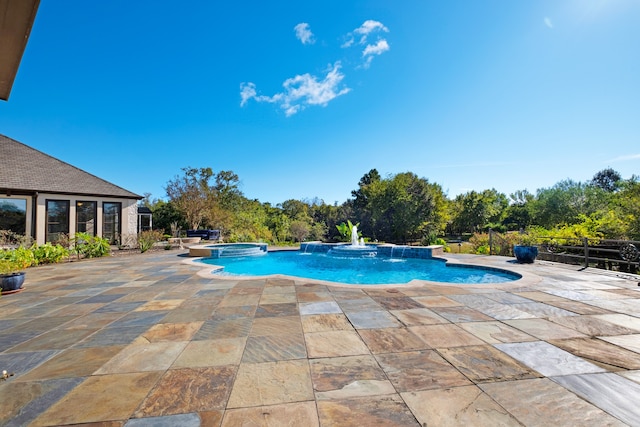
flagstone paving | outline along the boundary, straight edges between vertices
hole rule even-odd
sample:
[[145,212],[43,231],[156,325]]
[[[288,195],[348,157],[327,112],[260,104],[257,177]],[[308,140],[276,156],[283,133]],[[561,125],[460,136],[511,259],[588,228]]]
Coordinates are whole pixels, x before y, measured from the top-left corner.
[[28,269],[24,291],[0,297],[0,368],[14,375],[0,382],[0,426],[54,426],[75,425],[111,427],[190,426],[531,426],[640,426],[640,277],[544,262],[522,266],[505,257],[450,256],[457,261],[513,269],[524,277],[509,284],[457,285],[420,282],[405,286],[352,286],[280,276],[244,279],[215,277],[187,260],[183,253],[173,251],[125,257],[112,257]]

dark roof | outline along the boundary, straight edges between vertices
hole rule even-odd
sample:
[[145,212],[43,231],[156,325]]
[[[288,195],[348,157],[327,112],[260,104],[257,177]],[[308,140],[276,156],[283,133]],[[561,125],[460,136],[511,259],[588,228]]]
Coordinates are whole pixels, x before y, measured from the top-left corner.
[[9,96],[22,57],[33,25],[39,4],[39,0],[0,0],[0,99],[7,100]]
[[14,194],[41,192],[63,194],[72,194],[142,199],[142,197],[64,162],[5,136],[0,135],[0,194],[10,192]]

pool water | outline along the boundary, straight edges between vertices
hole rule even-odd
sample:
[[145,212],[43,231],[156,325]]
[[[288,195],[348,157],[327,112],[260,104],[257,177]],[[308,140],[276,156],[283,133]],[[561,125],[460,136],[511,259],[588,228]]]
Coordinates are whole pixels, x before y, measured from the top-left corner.
[[355,258],[333,257],[323,254],[306,254],[296,251],[270,252],[264,256],[213,259],[204,257],[200,262],[218,266],[224,266],[224,270],[214,271],[215,274],[230,276],[262,276],[278,274],[350,284],[403,284],[415,279],[440,282],[468,284],[489,283],[503,283],[519,279],[521,275],[502,270],[488,268],[464,266],[447,266],[445,261],[440,259],[424,259],[379,257]]

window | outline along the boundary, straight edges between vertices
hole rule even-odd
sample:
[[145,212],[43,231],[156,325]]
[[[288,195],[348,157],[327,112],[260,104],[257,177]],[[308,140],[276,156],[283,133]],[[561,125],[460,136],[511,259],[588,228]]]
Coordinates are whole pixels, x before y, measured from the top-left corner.
[[49,242],[57,242],[63,237],[62,234],[69,235],[69,212],[70,202],[67,200],[46,200],[46,234],[45,239]]
[[121,203],[109,202],[103,202],[103,228],[102,237],[108,239],[113,244],[119,243],[121,228]]
[[97,204],[93,201],[76,201],[76,232],[86,233],[95,236],[96,234],[96,212]]
[[9,230],[17,234],[24,235],[26,234],[26,221],[27,199],[22,199],[8,198],[0,197],[0,230]]

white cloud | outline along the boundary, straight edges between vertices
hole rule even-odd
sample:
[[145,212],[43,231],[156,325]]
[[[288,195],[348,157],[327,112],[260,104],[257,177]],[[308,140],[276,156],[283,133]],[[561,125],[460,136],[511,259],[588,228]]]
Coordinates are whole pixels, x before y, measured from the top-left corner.
[[[379,33],[384,33],[389,32],[388,28],[378,21],[371,20],[367,20],[359,27],[354,30],[346,36],[346,40],[341,47],[346,48],[351,47],[355,42],[354,35],[359,36],[358,45],[366,45],[362,52],[362,57],[365,59],[364,68],[368,68],[375,55],[379,55],[389,50],[390,47],[386,39],[381,37]],[[377,38],[374,42],[370,43],[368,41],[373,34],[377,34]]]
[[309,27],[309,23],[298,23],[294,28],[295,33],[297,38],[304,44],[313,44],[315,41],[314,36]]
[[288,117],[295,114],[309,106],[314,105],[326,106],[329,102],[337,97],[348,93],[351,89],[344,87],[341,83],[344,78],[344,74],[340,72],[341,64],[339,61],[330,66],[325,77],[321,80],[307,73],[287,79],[283,84],[284,92],[276,94],[270,97],[257,94],[255,84],[251,83],[243,83],[241,86],[241,106],[245,105],[249,99],[254,99],[258,102],[278,103]]
[[366,46],[361,55],[365,58],[365,68],[368,68],[375,55],[380,55],[390,49],[389,45],[385,39],[381,39],[374,45],[370,44]]
[[545,17],[544,20],[544,22],[547,27],[552,29],[553,27],[553,23],[552,23],[550,18],[549,17]]
[[618,162],[627,161],[640,160],[640,154],[633,154],[631,155],[619,156],[608,161],[609,162]]
[[371,33],[381,31],[386,32],[390,31],[381,23],[377,21],[371,20],[366,20],[362,25],[362,26],[353,31],[355,33],[362,36],[361,37],[359,44],[364,44],[367,42],[367,38]]

